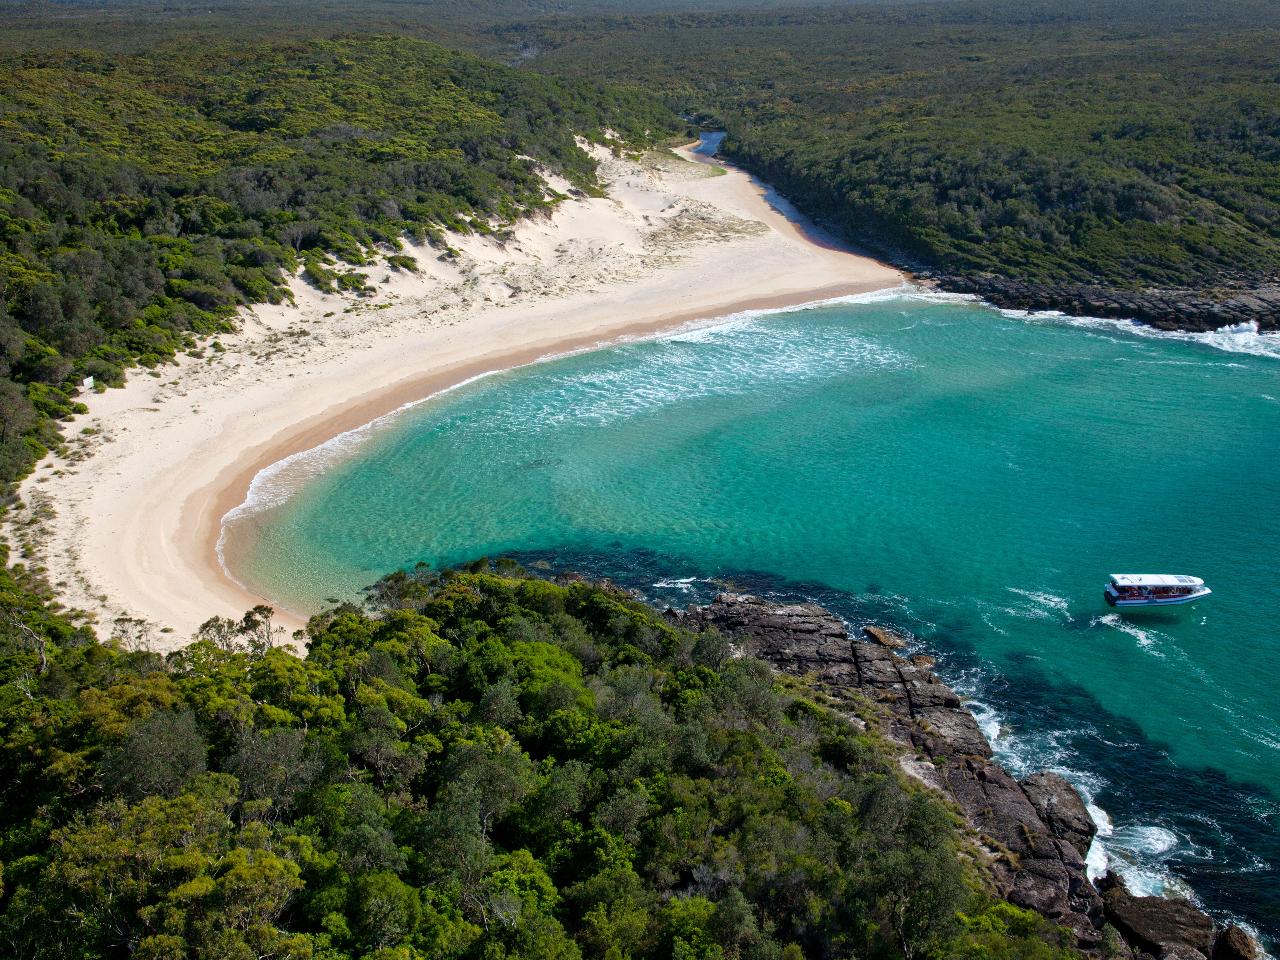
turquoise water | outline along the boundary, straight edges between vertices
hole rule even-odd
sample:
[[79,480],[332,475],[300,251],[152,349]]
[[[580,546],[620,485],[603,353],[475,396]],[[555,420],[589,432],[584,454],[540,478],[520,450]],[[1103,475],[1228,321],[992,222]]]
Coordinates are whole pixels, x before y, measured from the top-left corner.
[[[296,461],[255,485],[252,504],[227,526],[226,550],[233,570],[264,594],[305,610],[350,595],[388,570],[423,560],[439,566],[503,552],[613,576],[659,600],[684,603],[715,591],[714,577],[769,594],[820,598],[854,622],[873,619],[905,626],[965,693],[1011,767],[1062,769],[1085,790],[1107,835],[1096,851],[1145,890],[1189,887],[1212,910],[1241,917],[1270,938],[1279,934],[1280,644],[1274,625],[1280,599],[1275,560],[1280,523],[1280,343],[1245,330],[1195,337],[1162,335],[1108,322],[1008,315],[959,298],[900,293],[759,316],[543,363],[477,381]],[[1102,584],[1112,571],[1193,573],[1205,578],[1216,594],[1188,610],[1120,617],[1102,603]]]

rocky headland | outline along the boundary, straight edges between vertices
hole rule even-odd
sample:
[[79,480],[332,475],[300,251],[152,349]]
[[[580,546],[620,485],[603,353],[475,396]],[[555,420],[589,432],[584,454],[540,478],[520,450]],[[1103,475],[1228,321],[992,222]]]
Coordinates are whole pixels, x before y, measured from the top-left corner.
[[1001,308],[1032,310],[1057,310],[1071,315],[1134,320],[1160,329],[1205,332],[1244,323],[1255,323],[1260,332],[1280,330],[1280,280],[1253,286],[1234,286],[1211,290],[1156,289],[1130,290],[1076,283],[1036,283],[994,276],[938,274],[926,276],[941,289],[953,292],[974,294]]
[[1119,878],[1109,874],[1095,885],[1088,877],[1085,858],[1097,830],[1079,794],[1061,775],[1047,771],[1016,780],[994,759],[989,743],[957,694],[931,671],[932,659],[926,656],[904,657],[893,651],[906,646],[905,638],[884,627],[868,627],[863,638],[851,637],[845,623],[817,604],[778,606],[752,596],[721,594],[712,604],[667,614],[692,629],[715,628],[779,671],[805,678],[815,688],[839,700],[868,701],[879,714],[882,733],[903,748],[900,763],[906,773],[951,798],[974,833],[1000,894],[1016,905],[1034,910],[1072,932],[1079,947],[1092,955],[1143,960],[1256,960],[1261,954],[1253,940],[1238,926],[1221,926],[1188,901],[1130,895]]

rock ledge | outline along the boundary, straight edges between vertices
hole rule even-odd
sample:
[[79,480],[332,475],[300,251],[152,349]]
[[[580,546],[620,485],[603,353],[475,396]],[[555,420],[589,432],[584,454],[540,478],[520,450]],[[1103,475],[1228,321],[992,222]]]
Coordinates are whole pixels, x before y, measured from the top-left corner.
[[884,627],[867,631],[868,642],[851,638],[844,622],[816,604],[774,605],[750,595],[722,594],[711,604],[667,615],[690,629],[714,628],[738,641],[746,652],[837,696],[860,695],[882,708],[882,732],[904,747],[903,770],[953,799],[990,855],[991,869],[1000,894],[1018,906],[1034,910],[1074,933],[1078,947],[1098,955],[1104,950],[1104,925],[1109,922],[1122,935],[1134,960],[1255,960],[1261,953],[1246,933],[1234,926],[1219,930],[1208,916],[1186,901],[1133,896],[1110,874],[1096,887],[1088,879],[1084,858],[1097,830],[1076,790],[1059,775],[1043,771],[1017,782],[996,760],[979,726],[955,692],[927,668],[933,664],[929,657],[902,658],[889,647],[906,643],[901,635]]

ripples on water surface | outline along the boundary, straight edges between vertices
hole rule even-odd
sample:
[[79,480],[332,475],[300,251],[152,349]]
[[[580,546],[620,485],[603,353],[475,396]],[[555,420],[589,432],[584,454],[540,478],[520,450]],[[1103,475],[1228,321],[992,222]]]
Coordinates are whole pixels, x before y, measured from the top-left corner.
[[[231,567],[269,597],[308,608],[352,594],[388,570],[424,559],[437,565],[506,552],[616,578],[659,600],[684,603],[711,595],[716,577],[768,595],[817,598],[853,621],[886,620],[908,628],[964,693],[1011,768],[1059,768],[1083,789],[1106,834],[1092,861],[1110,861],[1143,890],[1191,889],[1213,910],[1242,917],[1273,939],[1280,933],[1280,714],[1275,549],[1280,540],[1280,342],[1245,327],[1206,335],[1166,335],[1113,322],[1004,314],[955,297],[897,293],[791,312],[742,316],[727,323],[552,361],[478,381],[292,462],[256,483],[252,502],[228,524],[224,547]],[[1192,609],[1119,617],[1101,602],[1102,581],[1113,571],[1186,572],[1204,576],[1217,593]]]

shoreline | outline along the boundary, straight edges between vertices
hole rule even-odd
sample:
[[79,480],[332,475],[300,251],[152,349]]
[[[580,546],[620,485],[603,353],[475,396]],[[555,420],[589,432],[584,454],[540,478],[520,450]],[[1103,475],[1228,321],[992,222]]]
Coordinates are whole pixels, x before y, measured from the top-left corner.
[[[1033,312],[1055,312],[1141,324],[1160,331],[1176,333],[1209,333],[1240,325],[1252,325],[1260,333],[1280,336],[1280,276],[1227,276],[1217,283],[1199,286],[1123,287],[1102,279],[1071,281],[1033,281],[995,274],[966,272],[942,262],[929,262],[879,238],[817,218],[815,227],[839,244],[890,265],[943,292],[974,295],[997,308]],[[764,174],[751,174],[763,183]]]
[[690,146],[624,159],[594,148],[607,197],[567,199],[568,186],[546,173],[549,193],[562,198],[550,215],[525,218],[502,235],[450,235],[448,251],[408,245],[419,266],[408,274],[380,261],[370,267],[372,295],[323,294],[293,279],[291,302],[245,310],[238,334],[203,344],[172,367],[132,371],[126,387],[84,397],[90,409],[67,427],[65,455],[48,457],[21,486],[21,504],[6,521],[15,560],[42,568],[69,607],[87,612],[104,639],[115,634],[162,651],[185,645],[209,616],[234,617],[263,602],[276,608],[275,624],[291,632],[306,626],[303,612],[286,610],[239,583],[224,567],[218,553],[223,517],[244,501],[255,476],[270,465],[477,376],[751,310],[778,309],[895,287],[908,279],[900,271],[852,251],[817,243],[805,220],[794,220],[771,205],[768,187],[741,169],[693,153]]
[[276,621],[294,630],[305,627],[307,617],[251,590],[251,586],[238,579],[218,554],[226,515],[245,503],[253,482],[263,471],[288,458],[315,449],[344,434],[365,427],[408,406],[424,403],[473,380],[518,369],[543,361],[672,332],[703,320],[710,326],[727,317],[749,311],[780,310],[893,288],[868,289],[862,283],[821,288],[790,296],[768,296],[724,304],[716,314],[695,311],[630,322],[617,328],[541,344],[529,344],[508,352],[490,354],[446,368],[423,373],[336,405],[315,417],[280,432],[227,468],[206,488],[190,496],[183,506],[184,522],[199,527],[200,559],[209,564],[208,576],[226,579],[243,594],[246,603],[266,602],[274,607]]
[[975,295],[998,308],[1037,312],[1056,311],[1066,314],[1132,322],[1170,333],[1211,333],[1235,326],[1252,324],[1260,334],[1280,335],[1280,284],[1214,291],[1189,289],[1149,290],[1123,290],[1100,284],[1072,283],[1035,283],[1004,278],[950,273],[939,270],[923,272],[922,276],[943,291]]
[[1091,854],[1102,831],[1082,792],[1061,773],[1043,767],[1017,778],[1003,762],[961,695],[934,671],[934,657],[912,652],[911,636],[880,624],[865,624],[857,637],[848,623],[815,602],[766,600],[747,594],[720,592],[709,602],[664,611],[671,622],[692,629],[713,627],[738,640],[743,650],[767,662],[777,672],[802,678],[810,688],[842,701],[854,694],[876,711],[871,722],[899,752],[899,766],[908,777],[952,800],[972,834],[1002,897],[1071,931],[1077,947],[1092,956],[1110,955],[1104,925],[1109,925],[1133,954],[1243,959],[1266,957],[1257,933],[1232,916],[1212,915],[1184,896],[1154,896],[1131,893],[1123,876],[1106,862],[1095,877]]
[[[725,299],[738,290],[721,278],[702,292],[701,305],[674,312],[666,304],[675,298],[669,290],[609,317],[603,313],[565,332],[555,321],[555,310],[570,311],[585,306],[582,293],[572,293],[511,305],[521,316],[542,311],[546,325],[514,332],[501,325],[482,326],[493,309],[461,314],[457,334],[468,334],[478,327],[491,335],[478,353],[474,343],[449,346],[449,341],[430,342],[440,355],[395,354],[370,371],[401,371],[373,389],[354,389],[322,406],[302,402],[296,390],[273,419],[251,403],[226,408],[207,441],[218,449],[181,458],[147,479],[151,484],[119,524],[84,533],[99,562],[112,566],[133,549],[146,551],[149,564],[142,573],[168,566],[168,576],[159,580],[162,587],[178,586],[188,609],[202,609],[200,616],[232,615],[267,600],[239,583],[221,563],[218,550],[225,514],[243,502],[253,481],[263,469],[418,401],[422,402],[477,377],[516,368],[548,358],[675,330],[697,321],[713,322],[743,311],[778,309],[892,288],[884,279],[844,280],[819,287],[799,285],[783,293],[760,293],[738,300]],[[161,412],[138,395],[152,386],[138,369],[126,389],[90,399],[91,415],[78,418],[73,429],[123,410],[145,434],[152,413]],[[362,371],[364,355],[354,346],[335,361],[336,369],[321,386],[362,388],[379,377]],[[24,497],[43,482],[55,488],[65,474],[95,488],[93,456],[84,467],[50,469],[47,459],[40,474],[24,485]],[[806,231],[775,209],[769,229],[816,258],[821,247]],[[303,306],[284,329],[292,329],[294,319],[317,324],[345,302],[297,291]],[[184,644],[183,627],[157,618],[156,624],[170,626],[174,637],[152,637],[152,646],[163,649]],[[897,271],[848,251],[827,249],[825,255],[857,261],[903,280]],[[289,631],[305,626],[304,615],[277,606],[275,622]],[[169,507],[178,512],[155,517],[146,493],[171,492]],[[144,454],[98,466],[102,470],[154,465]],[[64,538],[78,545],[80,532],[75,515],[58,519]],[[67,553],[61,568],[83,574],[85,568],[78,554]],[[225,399],[234,388],[216,383],[202,403]],[[677,283],[661,266],[640,283]],[[753,269],[746,244],[738,257],[715,264],[736,263],[739,269]],[[760,182],[751,176],[749,186],[759,204],[770,205]],[[265,388],[252,395],[252,401],[276,402],[279,393]],[[292,377],[316,372],[274,366],[270,373]],[[174,408],[188,395],[179,386],[164,401]],[[423,332],[410,327],[411,337],[392,342],[422,348],[414,339]],[[190,473],[202,478],[184,488],[175,478]],[[244,414],[265,419],[246,427],[235,420]],[[196,413],[171,409],[175,420],[191,420]],[[289,308],[263,308],[259,314],[280,314]],[[132,520],[143,527],[141,540],[128,525]],[[136,477],[127,475],[120,489],[130,489]],[[139,611],[150,618],[156,608],[143,606]],[[627,287],[620,283],[607,287],[611,294]],[[122,530],[134,539],[113,539]],[[421,305],[408,303],[411,313]]]

